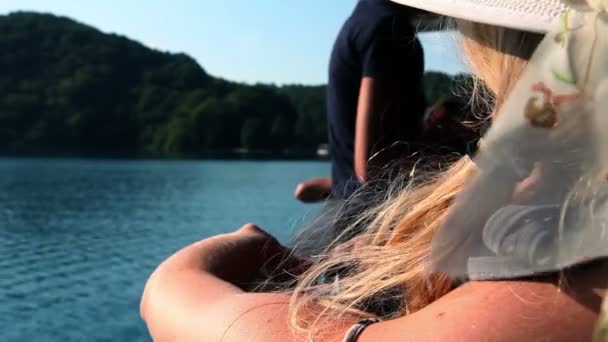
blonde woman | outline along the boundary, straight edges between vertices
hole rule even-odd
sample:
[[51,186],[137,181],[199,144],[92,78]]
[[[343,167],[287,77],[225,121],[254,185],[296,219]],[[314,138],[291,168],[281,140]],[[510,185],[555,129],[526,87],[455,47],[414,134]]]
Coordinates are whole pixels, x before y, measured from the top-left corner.
[[[474,162],[465,156],[442,174],[417,176],[405,189],[392,192],[391,199],[362,214],[352,227],[365,226],[365,232],[347,244],[337,245],[320,258],[291,267],[283,257],[289,254],[276,240],[253,225],[247,225],[236,232],[207,239],[181,250],[162,264],[151,277],[142,296],[141,312],[155,341],[583,341],[591,339],[608,281],[608,266],[603,260],[608,254],[608,83],[608,0],[394,0],[402,4],[455,18],[462,35],[463,48],[478,78],[493,91],[494,123],[483,140]],[[247,292],[260,276],[276,269],[292,272],[303,269],[290,291]],[[327,281],[322,277],[338,273]]]

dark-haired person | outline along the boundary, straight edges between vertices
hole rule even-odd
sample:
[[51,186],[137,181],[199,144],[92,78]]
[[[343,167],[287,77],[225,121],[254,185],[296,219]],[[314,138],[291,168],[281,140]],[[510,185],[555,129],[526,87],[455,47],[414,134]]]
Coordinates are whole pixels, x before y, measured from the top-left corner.
[[389,147],[395,142],[412,140],[417,136],[426,105],[422,84],[424,69],[423,50],[411,22],[412,10],[395,4],[388,0],[360,0],[340,31],[334,45],[329,66],[329,80],[327,88],[327,109],[330,153],[332,161],[331,178],[319,178],[300,183],[295,192],[295,197],[304,202],[318,202],[330,197],[337,200],[347,199],[363,183],[369,178],[368,160],[375,153]]

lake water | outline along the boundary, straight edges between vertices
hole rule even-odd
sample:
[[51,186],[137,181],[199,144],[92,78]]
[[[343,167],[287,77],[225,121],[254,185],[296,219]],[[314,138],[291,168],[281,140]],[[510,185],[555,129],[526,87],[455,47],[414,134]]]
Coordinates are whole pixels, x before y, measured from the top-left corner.
[[301,205],[291,196],[296,184],[305,178],[329,175],[329,163],[319,162],[126,161],[31,159],[0,159],[0,341],[109,341],[150,341],[149,336],[138,314],[139,298],[147,277],[159,262],[181,247],[208,236],[233,230],[248,222],[257,223],[284,241],[318,207]]

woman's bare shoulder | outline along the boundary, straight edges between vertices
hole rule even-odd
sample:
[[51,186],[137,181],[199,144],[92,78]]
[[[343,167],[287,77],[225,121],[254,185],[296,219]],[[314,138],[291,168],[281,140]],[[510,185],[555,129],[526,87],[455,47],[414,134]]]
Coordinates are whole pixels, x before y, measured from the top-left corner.
[[361,341],[444,341],[448,340],[485,341],[577,341],[590,340],[599,314],[601,303],[608,281],[608,269],[604,264],[566,273],[561,281],[558,278],[528,281],[470,282],[460,287],[424,309],[407,317],[371,326],[362,336]]

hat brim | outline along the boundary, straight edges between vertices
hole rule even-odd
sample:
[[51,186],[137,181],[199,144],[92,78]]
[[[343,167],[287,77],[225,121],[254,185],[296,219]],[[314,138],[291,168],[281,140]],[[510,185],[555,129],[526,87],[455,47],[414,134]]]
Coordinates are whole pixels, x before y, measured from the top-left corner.
[[[551,30],[555,22],[566,10],[566,6],[559,0],[495,0],[491,1],[485,0],[390,0],[396,3],[441,15],[475,22],[533,32],[545,33]],[[424,25],[425,21],[423,17],[420,22]]]

